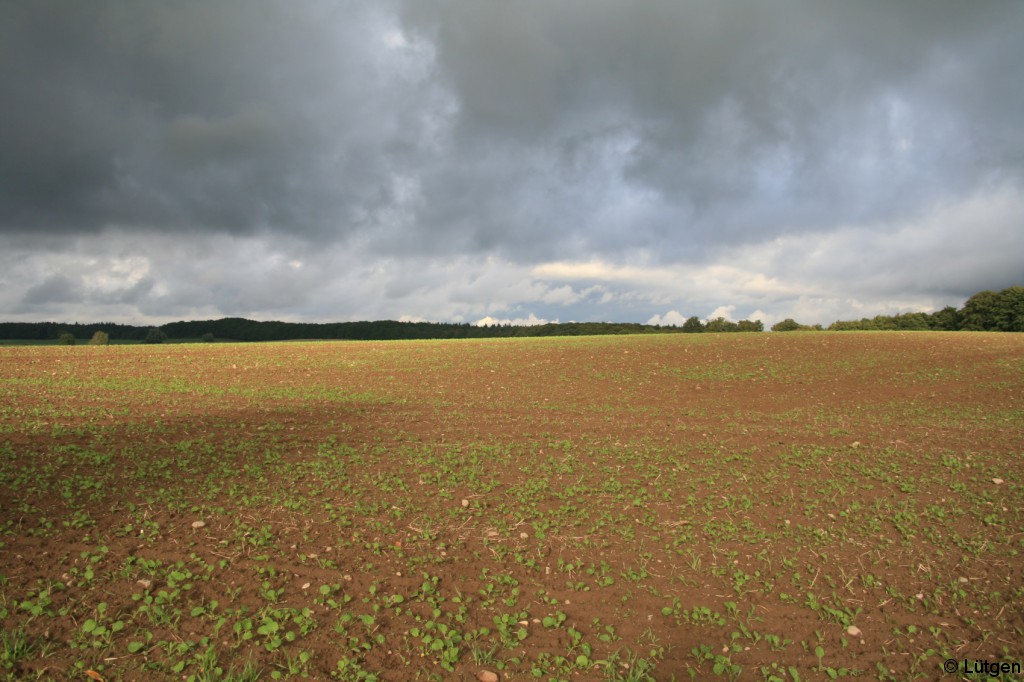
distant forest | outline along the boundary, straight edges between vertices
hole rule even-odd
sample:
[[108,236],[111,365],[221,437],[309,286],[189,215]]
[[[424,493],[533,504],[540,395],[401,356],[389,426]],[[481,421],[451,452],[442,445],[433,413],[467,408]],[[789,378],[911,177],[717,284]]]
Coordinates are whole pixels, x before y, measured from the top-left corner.
[[[87,340],[102,331],[112,340],[147,342],[170,340],[282,341],[287,340],[383,340],[524,337],[659,333],[764,332],[763,322],[746,320],[733,322],[720,317],[704,322],[694,315],[681,326],[664,326],[627,323],[587,322],[551,323],[531,326],[499,325],[477,325],[452,323],[381,321],[322,323],[261,322],[240,318],[173,322],[158,327],[129,325],[114,323],[0,322],[0,340],[46,341],[61,339]],[[1014,286],[998,292],[982,291],[970,297],[961,310],[950,306],[932,313],[907,313],[831,323],[827,331],[869,330],[998,331],[1024,332],[1024,287]],[[772,331],[827,330],[820,325],[807,326],[788,318],[773,326]]]

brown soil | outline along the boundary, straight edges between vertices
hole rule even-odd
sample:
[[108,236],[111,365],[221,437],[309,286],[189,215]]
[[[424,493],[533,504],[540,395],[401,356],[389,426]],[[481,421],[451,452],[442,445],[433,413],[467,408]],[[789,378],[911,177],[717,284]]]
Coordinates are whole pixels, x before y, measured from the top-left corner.
[[[496,671],[502,679],[564,678],[611,679],[599,662],[621,652],[613,668],[625,677],[627,652],[653,661],[653,679],[716,678],[715,662],[739,666],[739,679],[822,679],[854,671],[878,679],[941,679],[944,660],[1024,660],[1024,526],[1020,459],[1024,442],[1024,335],[819,333],[469,341],[0,349],[0,619],[7,634],[22,631],[43,650],[0,669],[15,678],[83,679],[86,668],[107,679],[181,679],[198,674],[201,650],[213,648],[224,671],[252,660],[268,676],[303,651],[311,655],[301,670],[312,679],[343,677],[337,662],[345,657],[384,680],[474,679],[480,670]],[[487,628],[479,644],[500,644],[495,616],[525,613],[527,638],[477,665],[465,641],[452,671],[409,630],[442,621],[464,633]],[[244,641],[231,628],[269,606],[310,610],[316,628],[274,648],[259,635]],[[140,604],[183,585],[184,612],[172,622],[154,622]],[[106,641],[83,633],[85,620],[124,622]],[[317,599],[323,584],[353,598],[348,608],[334,608]],[[373,627],[333,627],[345,610],[374,617]],[[570,625],[583,634],[592,664],[576,666]],[[30,604],[47,585],[53,602],[35,615]],[[194,576],[168,585],[168,572],[177,562]],[[225,622],[192,610],[216,600]],[[558,628],[533,621],[560,612],[567,618]],[[442,601],[432,603],[422,587],[433,578]],[[400,613],[380,595],[403,595]],[[371,645],[354,650],[348,636]],[[599,639],[609,624],[616,640]],[[274,603],[266,588],[284,590]]]

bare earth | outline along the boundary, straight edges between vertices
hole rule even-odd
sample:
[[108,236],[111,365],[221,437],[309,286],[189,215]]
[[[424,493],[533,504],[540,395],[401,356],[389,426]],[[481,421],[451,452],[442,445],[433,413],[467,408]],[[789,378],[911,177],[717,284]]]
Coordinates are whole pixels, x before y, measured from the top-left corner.
[[419,342],[352,342],[0,348],[0,679],[195,679],[473,680],[486,671],[505,679],[815,680],[857,675],[880,680],[992,679],[980,666],[1004,665],[998,680],[1019,680],[1024,651],[1024,334],[890,333],[680,335]]

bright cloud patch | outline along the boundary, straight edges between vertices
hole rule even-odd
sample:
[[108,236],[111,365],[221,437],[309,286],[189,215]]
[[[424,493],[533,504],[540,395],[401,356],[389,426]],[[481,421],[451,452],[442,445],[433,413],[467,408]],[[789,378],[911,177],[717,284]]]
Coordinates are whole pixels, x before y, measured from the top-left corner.
[[511,318],[499,319],[488,316],[474,322],[474,325],[479,326],[511,325],[516,326],[534,326],[546,324],[550,322],[558,323],[558,320],[550,320],[538,318],[531,312],[527,318]]

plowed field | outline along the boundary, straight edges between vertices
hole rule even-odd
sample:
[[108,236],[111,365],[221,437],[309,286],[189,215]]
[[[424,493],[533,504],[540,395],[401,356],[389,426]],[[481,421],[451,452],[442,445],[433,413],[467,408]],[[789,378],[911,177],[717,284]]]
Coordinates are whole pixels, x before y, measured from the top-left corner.
[[713,334],[422,342],[352,342],[0,348],[0,679],[209,680],[330,679],[353,680],[499,680],[814,680],[853,676],[883,680],[1021,679],[1024,641],[1024,334],[894,333]]

